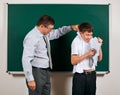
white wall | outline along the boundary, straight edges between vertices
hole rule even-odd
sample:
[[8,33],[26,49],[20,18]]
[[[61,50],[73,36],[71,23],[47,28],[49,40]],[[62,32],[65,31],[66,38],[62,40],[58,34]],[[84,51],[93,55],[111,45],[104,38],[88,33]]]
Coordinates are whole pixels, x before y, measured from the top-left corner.
[[[7,29],[6,25],[7,21],[6,3],[47,3],[52,3],[65,4],[63,3],[80,4],[82,3],[87,4],[96,4],[94,3],[101,4],[111,3],[110,8],[110,73],[106,75],[103,77],[98,76],[97,79],[97,95],[120,95],[120,75],[119,71],[120,67],[119,56],[120,50],[119,52],[120,44],[118,44],[120,40],[119,34],[120,36],[120,29],[119,31],[120,25],[120,9],[120,1],[118,0],[77,0],[46,0],[42,1],[38,0],[0,0],[0,95],[27,95],[27,88],[26,88],[24,76],[13,76],[6,73],[7,68]],[[50,95],[73,95],[71,94],[72,84],[72,75],[68,73],[53,73],[51,74],[52,90],[52,94]]]

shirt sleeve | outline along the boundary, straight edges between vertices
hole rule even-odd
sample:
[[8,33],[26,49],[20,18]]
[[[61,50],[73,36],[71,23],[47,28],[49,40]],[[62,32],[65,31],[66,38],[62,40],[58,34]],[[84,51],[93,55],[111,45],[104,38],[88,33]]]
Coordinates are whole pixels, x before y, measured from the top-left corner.
[[74,54],[78,54],[78,45],[76,40],[73,40],[72,44],[71,45],[71,55]]
[[35,45],[36,41],[33,39],[29,37],[28,37],[24,39],[23,46],[24,47],[23,52],[22,61],[23,69],[25,76],[28,82],[29,81],[34,80],[32,72],[32,67],[31,62],[34,58],[34,53]]
[[61,36],[65,35],[67,33],[72,30],[70,26],[64,26],[62,27],[57,29],[53,29],[49,34],[48,36],[50,40],[57,39]]

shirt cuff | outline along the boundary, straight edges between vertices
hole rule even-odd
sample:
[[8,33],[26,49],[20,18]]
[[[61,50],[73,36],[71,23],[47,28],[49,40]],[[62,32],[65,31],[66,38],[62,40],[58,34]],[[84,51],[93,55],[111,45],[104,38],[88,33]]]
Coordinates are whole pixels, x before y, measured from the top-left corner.
[[28,75],[30,76],[26,76],[27,82],[32,81],[34,80],[33,75]]
[[68,26],[69,31],[73,31],[72,30],[71,26]]

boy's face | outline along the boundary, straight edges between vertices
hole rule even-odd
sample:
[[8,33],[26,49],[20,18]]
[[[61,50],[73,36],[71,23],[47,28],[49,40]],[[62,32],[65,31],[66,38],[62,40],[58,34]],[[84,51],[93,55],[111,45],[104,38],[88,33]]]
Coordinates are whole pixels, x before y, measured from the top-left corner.
[[80,33],[84,41],[88,43],[92,37],[93,33],[94,32],[90,32],[86,31],[82,33],[81,31]]

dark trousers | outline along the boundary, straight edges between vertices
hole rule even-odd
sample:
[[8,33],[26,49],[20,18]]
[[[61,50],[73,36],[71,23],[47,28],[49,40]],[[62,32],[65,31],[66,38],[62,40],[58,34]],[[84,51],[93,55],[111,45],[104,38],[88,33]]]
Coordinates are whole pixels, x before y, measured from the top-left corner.
[[29,95],[50,95],[50,91],[51,87],[50,80],[49,70],[47,69],[43,69],[34,67],[32,68],[33,70],[32,69],[33,73],[34,79],[36,83],[36,89],[34,91],[32,90],[28,87]]
[[73,84],[72,91],[72,95],[96,95],[96,73],[94,70],[93,72],[86,74],[88,73],[75,73],[73,77]]

